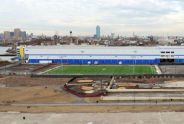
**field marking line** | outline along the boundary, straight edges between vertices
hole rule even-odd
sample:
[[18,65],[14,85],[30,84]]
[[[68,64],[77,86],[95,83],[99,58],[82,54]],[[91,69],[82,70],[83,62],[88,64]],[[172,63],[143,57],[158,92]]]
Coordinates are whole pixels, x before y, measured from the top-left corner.
[[37,73],[39,74],[43,74],[50,71],[60,67],[63,65],[59,65],[61,66],[57,66],[55,67],[50,69],[43,72]]
[[155,67],[157,74],[162,74],[162,73],[159,67],[157,66],[159,65],[155,65]]
[[152,65],[151,67],[151,73],[154,74],[155,74],[155,69]]

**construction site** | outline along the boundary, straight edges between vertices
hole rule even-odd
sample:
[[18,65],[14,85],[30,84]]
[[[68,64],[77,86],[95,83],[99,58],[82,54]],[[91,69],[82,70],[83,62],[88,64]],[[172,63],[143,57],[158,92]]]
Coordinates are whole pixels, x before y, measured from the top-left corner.
[[[60,67],[64,66],[60,64],[18,64],[18,65],[1,69],[0,84],[0,111],[3,112],[13,111],[22,112],[31,112],[35,113],[46,112],[144,112],[153,112],[160,111],[158,112],[169,111],[183,111],[184,99],[184,78],[182,74],[181,65],[162,65],[158,67],[161,72],[160,74],[154,74],[116,75],[76,75],[72,74],[68,75],[49,75],[44,73],[48,71]],[[170,74],[169,71],[176,72],[181,72],[174,74]],[[165,68],[168,71],[165,74]]]
[[[54,112],[75,112],[73,113],[85,112],[91,113],[104,112],[184,112],[184,71],[182,49],[181,47],[153,47],[151,52],[149,47],[127,47],[122,49],[122,47],[83,47],[55,46],[51,48],[42,46],[37,46],[25,47],[21,46],[17,48],[17,57],[18,61],[0,61],[0,112],[8,112],[12,111],[25,113],[29,112],[33,113]],[[113,53],[109,52],[109,49],[114,52]]]

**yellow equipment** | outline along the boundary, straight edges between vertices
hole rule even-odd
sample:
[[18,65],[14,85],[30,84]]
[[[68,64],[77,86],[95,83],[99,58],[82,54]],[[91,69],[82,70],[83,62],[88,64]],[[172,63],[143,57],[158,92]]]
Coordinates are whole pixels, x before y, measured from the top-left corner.
[[22,46],[20,46],[20,57],[24,58],[25,56],[24,47]]

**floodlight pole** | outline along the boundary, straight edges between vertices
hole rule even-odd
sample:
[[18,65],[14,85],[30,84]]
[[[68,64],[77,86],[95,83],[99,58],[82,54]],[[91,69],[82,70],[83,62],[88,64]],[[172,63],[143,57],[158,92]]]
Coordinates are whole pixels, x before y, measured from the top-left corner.
[[136,50],[133,52],[135,53],[134,56],[135,54],[134,60],[133,73],[134,75],[135,71],[136,59]]
[[134,57],[133,69],[133,75],[135,71],[135,59]]
[[135,75],[135,71],[136,63],[136,57],[135,55],[134,64],[134,73]]
[[61,68],[63,74],[63,60],[61,63]]

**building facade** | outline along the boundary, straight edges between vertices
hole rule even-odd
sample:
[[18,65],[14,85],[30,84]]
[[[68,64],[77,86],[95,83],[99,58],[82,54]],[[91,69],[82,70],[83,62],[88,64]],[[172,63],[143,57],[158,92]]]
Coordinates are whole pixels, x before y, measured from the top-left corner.
[[10,31],[5,31],[4,34],[4,39],[6,40],[10,40],[11,36]]
[[[179,46],[179,47],[166,46],[150,47],[105,47],[97,46],[99,47],[93,46],[31,46],[29,47],[24,47],[23,53],[20,53],[19,58],[21,54],[21,56],[25,56],[27,62],[30,63],[58,63],[79,64],[150,64],[169,63],[184,63],[184,47]],[[20,51],[20,46],[16,49]]]
[[17,29],[14,29],[14,36],[15,40],[21,40],[21,30],[19,28],[15,28]]
[[21,33],[21,37],[24,41],[25,40],[27,36],[25,31],[22,31]]

